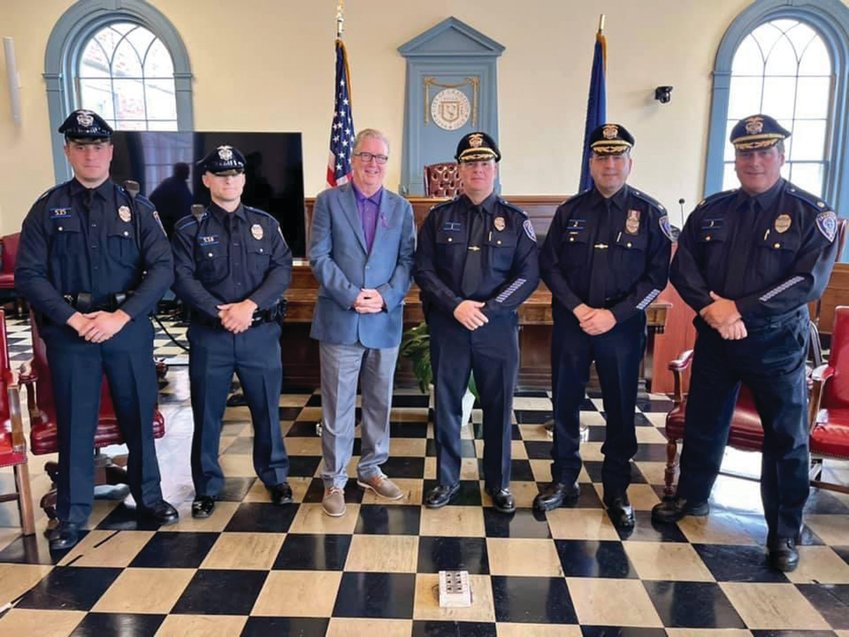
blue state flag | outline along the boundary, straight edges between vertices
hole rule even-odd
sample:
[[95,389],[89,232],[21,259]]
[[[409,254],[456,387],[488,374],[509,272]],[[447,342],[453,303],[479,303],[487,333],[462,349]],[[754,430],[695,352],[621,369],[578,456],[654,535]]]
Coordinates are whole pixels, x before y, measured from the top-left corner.
[[587,111],[583,147],[579,192],[592,188],[594,184],[588,168],[588,163],[590,154],[589,143],[589,136],[594,129],[606,122],[606,39],[600,28],[596,36],[587,106]]

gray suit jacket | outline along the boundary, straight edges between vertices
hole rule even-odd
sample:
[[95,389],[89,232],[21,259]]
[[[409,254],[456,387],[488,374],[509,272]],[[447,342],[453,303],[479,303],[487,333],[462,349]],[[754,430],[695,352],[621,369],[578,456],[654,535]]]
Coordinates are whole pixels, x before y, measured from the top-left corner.
[[[332,344],[360,344],[369,348],[390,348],[400,344],[403,316],[403,301],[410,287],[415,248],[415,225],[410,202],[384,188],[372,249],[368,253],[353,188],[348,184],[321,193],[316,200],[311,228],[310,265],[320,286],[311,328],[311,337]],[[362,288],[377,289],[385,301],[385,311],[373,314],[360,314],[351,308]]]

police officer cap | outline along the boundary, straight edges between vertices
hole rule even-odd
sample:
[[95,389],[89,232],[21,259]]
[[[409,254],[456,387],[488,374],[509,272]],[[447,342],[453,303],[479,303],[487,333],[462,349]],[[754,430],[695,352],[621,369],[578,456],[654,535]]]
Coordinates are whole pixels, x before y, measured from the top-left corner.
[[733,128],[730,135],[730,141],[737,150],[749,150],[769,148],[788,137],[792,134],[785,129],[772,117],[762,114],[757,114],[741,119]]
[[228,174],[237,174],[245,172],[246,160],[242,153],[237,149],[228,145],[221,145],[212,150],[202,159],[198,163],[202,172],[208,172],[219,175]]
[[624,153],[631,149],[635,142],[634,138],[622,125],[611,123],[605,123],[592,131],[589,138],[589,145],[592,152],[598,155],[619,155]]
[[482,161],[493,159],[497,163],[501,158],[501,154],[493,138],[484,132],[473,132],[464,136],[460,141],[457,147],[455,158],[459,163]]
[[63,134],[67,140],[98,140],[111,139],[113,130],[101,116],[91,110],[79,109],[72,112],[66,119],[59,128],[58,132]]

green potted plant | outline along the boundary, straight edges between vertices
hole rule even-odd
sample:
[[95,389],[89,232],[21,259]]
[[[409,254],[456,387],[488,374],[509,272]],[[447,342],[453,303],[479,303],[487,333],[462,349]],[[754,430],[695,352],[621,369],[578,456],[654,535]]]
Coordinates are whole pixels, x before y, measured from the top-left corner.
[[[434,407],[433,376],[430,357],[430,338],[427,324],[422,322],[403,333],[402,340],[399,352],[401,356],[408,358],[411,362],[414,375],[422,392],[430,394],[430,409]],[[472,407],[475,399],[479,396],[473,375],[470,373],[469,387],[464,398],[464,423],[469,421]]]

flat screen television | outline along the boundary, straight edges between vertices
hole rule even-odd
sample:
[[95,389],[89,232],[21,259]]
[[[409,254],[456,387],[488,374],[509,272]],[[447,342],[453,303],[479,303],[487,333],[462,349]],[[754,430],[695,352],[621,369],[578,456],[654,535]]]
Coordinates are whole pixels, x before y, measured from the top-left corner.
[[246,157],[246,183],[242,198],[243,203],[266,211],[278,220],[287,243],[296,259],[305,257],[305,229],[302,148],[301,134],[292,132],[181,132],[159,131],[116,131],[113,135],[114,152],[111,170],[112,177],[118,184],[129,178],[140,183],[140,193],[153,200],[169,235],[176,220],[189,213],[192,202],[206,205],[210,202],[208,189],[203,185],[197,162],[217,146],[227,144],[239,149]]

